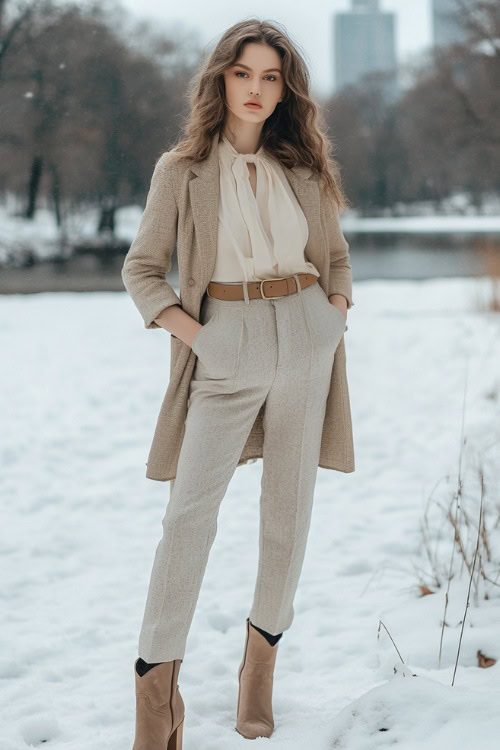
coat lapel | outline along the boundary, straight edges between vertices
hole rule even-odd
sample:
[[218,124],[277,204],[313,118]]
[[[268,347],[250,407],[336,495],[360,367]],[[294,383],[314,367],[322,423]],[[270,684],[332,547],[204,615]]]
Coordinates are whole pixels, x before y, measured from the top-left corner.
[[[219,135],[217,132],[212,140],[210,152],[206,159],[191,166],[191,171],[196,175],[189,183],[190,200],[198,245],[203,265],[202,285],[205,289],[212,277],[215,267],[217,247],[218,207],[220,187],[219,178],[218,142]],[[294,192],[308,222],[309,235],[305,250],[306,259],[313,263],[320,273],[323,266],[325,244],[321,226],[319,184],[314,180],[309,180],[313,170],[306,166],[297,166],[290,168],[283,166],[283,170]]]

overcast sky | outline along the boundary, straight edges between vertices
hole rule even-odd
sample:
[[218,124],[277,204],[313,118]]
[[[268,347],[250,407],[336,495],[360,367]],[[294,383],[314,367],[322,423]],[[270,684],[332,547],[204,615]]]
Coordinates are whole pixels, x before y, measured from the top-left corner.
[[[294,40],[299,43],[308,58],[314,92],[327,95],[334,87],[333,61],[333,16],[336,11],[347,10],[351,5],[350,0],[307,0],[294,4],[289,0],[255,0],[251,3],[226,0],[180,0],[176,3],[163,0],[122,0],[123,4],[136,17],[153,19],[168,26],[181,23],[185,28],[196,30],[203,45],[215,40],[228,26],[253,14],[262,19],[276,20],[284,25]],[[431,0],[379,0],[382,10],[396,13],[396,51],[400,62],[417,53],[430,44],[432,28],[431,23]]]

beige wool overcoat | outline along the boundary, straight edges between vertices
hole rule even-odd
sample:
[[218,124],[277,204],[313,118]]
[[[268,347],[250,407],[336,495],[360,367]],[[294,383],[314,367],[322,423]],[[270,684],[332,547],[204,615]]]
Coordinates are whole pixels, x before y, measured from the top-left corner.
[[[166,306],[178,304],[198,322],[202,299],[213,274],[216,259],[219,191],[218,133],[215,133],[208,156],[201,163],[183,158],[172,159],[172,152],[165,152],[157,161],[137,235],[124,259],[122,278],[126,289],[143,318],[145,329],[161,328],[154,321]],[[306,259],[312,262],[320,273],[318,281],[327,295],[338,293],[347,297],[349,309],[352,305],[352,274],[348,244],[341,231],[337,203],[325,196],[317,175],[307,166],[282,167],[308,221],[309,235],[305,250]],[[175,478],[187,412],[188,392],[196,357],[190,346],[171,334],[170,376],[157,421],[147,463],[146,478],[164,481]],[[351,473],[355,468],[350,404],[346,368],[346,353],[343,335],[336,350],[322,434],[319,466]],[[263,455],[263,404],[249,435],[237,466]],[[167,280],[174,248],[177,252],[179,272],[179,297]],[[210,426],[207,426],[207,440],[210,440]]]

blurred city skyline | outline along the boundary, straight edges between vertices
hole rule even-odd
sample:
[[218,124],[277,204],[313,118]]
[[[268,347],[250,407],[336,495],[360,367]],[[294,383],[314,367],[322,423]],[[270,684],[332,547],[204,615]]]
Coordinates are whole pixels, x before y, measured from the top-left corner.
[[[255,0],[250,7],[242,4],[240,8],[227,0],[211,0],[209,4],[200,0],[187,0],[176,6],[167,5],[161,0],[122,0],[123,6],[137,19],[154,20],[155,24],[167,28],[174,26],[187,32],[196,31],[203,46],[208,45],[221,35],[224,30],[234,23],[252,15],[284,24],[291,36],[304,50],[309,63],[313,89],[316,94],[326,96],[335,90],[334,50],[334,14],[351,10],[351,0],[319,0],[307,5],[291,5],[285,0]],[[425,50],[432,43],[432,0],[380,0],[379,5],[383,12],[395,13],[396,41],[396,52],[398,63],[403,64]],[[314,14],[310,13],[311,7],[315,10]]]

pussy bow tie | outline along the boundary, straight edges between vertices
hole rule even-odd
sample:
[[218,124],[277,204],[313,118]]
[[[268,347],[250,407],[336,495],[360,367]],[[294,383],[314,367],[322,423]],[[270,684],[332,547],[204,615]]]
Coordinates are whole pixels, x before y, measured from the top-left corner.
[[[224,136],[220,144],[222,158],[227,160],[236,184],[236,190],[224,190],[221,199],[227,209],[227,216],[234,216],[240,211],[250,235],[255,274],[259,277],[268,277],[270,269],[274,268],[281,258],[285,258],[289,249],[301,231],[295,208],[270,158],[264,155],[263,145],[256,153],[242,154],[238,153],[227,138]],[[268,197],[269,224],[271,237],[269,237],[262,223],[258,203],[266,193]],[[246,165],[250,162],[256,164],[257,199],[254,194],[249,179],[249,173]],[[246,280],[248,280],[246,264],[242,256],[239,244],[233,235],[235,248],[242,264]],[[226,226],[227,230],[231,233],[231,227]]]

